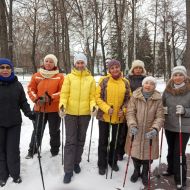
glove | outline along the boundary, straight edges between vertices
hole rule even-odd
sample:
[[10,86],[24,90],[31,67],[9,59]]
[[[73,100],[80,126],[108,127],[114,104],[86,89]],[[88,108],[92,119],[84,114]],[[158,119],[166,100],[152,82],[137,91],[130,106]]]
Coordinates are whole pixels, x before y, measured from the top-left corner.
[[134,136],[137,135],[138,131],[138,128],[136,127],[131,127],[130,130],[131,137],[133,134]]
[[62,105],[59,111],[59,116],[62,118],[64,118],[66,114],[66,112],[63,105]]
[[168,107],[164,107],[164,114],[167,115],[168,113]]
[[145,137],[146,139],[150,139],[154,138],[157,134],[158,133],[156,129],[152,129],[152,130],[146,133],[145,132]]
[[45,92],[45,94],[44,95],[39,97],[37,101],[38,104],[42,106],[43,105],[46,103],[47,103],[51,104],[52,100],[51,96],[47,93],[49,92]]
[[36,120],[36,116],[35,112],[32,111],[28,113],[27,116],[29,119],[35,121]]
[[184,114],[185,112],[185,108],[181,105],[177,105],[176,108],[176,114]]
[[91,110],[91,115],[92,117],[96,117],[97,113],[97,110],[95,106],[94,105],[92,112]]

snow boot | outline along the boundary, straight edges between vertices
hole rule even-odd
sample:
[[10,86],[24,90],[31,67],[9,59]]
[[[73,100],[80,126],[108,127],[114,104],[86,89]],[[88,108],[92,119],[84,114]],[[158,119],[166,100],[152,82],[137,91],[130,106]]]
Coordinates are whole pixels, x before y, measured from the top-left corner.
[[13,181],[14,183],[18,183],[18,184],[22,182],[22,180],[20,176],[18,178],[14,178]]
[[143,165],[142,174],[141,176],[143,185],[146,186],[148,185],[148,178],[149,166],[149,162],[145,161],[143,161]]
[[101,175],[105,175],[106,171],[107,170],[103,168],[99,168],[99,174]]
[[5,180],[0,179],[0,187],[1,187],[5,186],[6,182]]
[[73,172],[67,172],[69,173],[65,173],[65,175],[63,181],[66,185],[67,184],[71,182],[71,179],[73,175]]
[[81,172],[81,169],[79,164],[75,164],[74,167],[74,172],[77,174]]
[[137,181],[140,176],[140,170],[141,164],[141,160],[135,159],[133,159],[134,167],[134,171],[130,179],[132,183],[133,181],[133,183],[137,182]]

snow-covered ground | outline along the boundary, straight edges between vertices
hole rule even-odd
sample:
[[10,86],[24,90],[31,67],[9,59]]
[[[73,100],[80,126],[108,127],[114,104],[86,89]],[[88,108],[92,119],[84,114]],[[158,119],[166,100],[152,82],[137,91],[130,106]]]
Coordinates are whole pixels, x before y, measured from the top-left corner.
[[[109,167],[108,179],[98,174],[97,162],[98,132],[98,125],[97,120],[95,120],[93,130],[91,150],[90,158],[90,162],[87,161],[88,154],[89,140],[90,136],[91,122],[89,126],[85,146],[84,148],[83,159],[81,163],[81,174],[74,174],[74,175],[70,184],[63,184],[63,177],[64,173],[63,171],[63,167],[61,163],[61,147],[59,155],[55,157],[51,157],[50,151],[49,140],[49,131],[47,126],[43,137],[41,159],[44,178],[46,190],[113,190],[119,188],[123,190],[138,190],[142,185],[141,180],[134,184],[130,182],[130,177],[133,171],[133,164],[131,159],[130,162],[126,183],[124,188],[122,188],[127,160],[127,156],[125,156],[124,160],[118,162],[120,170],[117,172],[113,172],[113,176],[110,180],[110,169]],[[27,160],[25,157],[27,153],[28,147],[30,140],[33,127],[32,122],[27,118],[23,114],[23,123],[22,127],[20,147],[21,157],[21,176],[23,180],[22,184],[17,184],[13,183],[11,177],[7,182],[6,186],[1,189],[3,190],[43,190],[41,179],[38,160],[36,155],[33,159]],[[162,162],[166,162],[167,144],[164,137],[163,145]],[[29,80],[31,76],[26,77],[20,76],[19,80],[23,84],[25,91]],[[163,79],[158,79],[157,89],[161,92],[163,92],[165,85]],[[152,171],[159,164],[157,159],[152,165]],[[33,106],[31,102],[28,97],[31,107]],[[99,76],[95,78],[98,80]]]

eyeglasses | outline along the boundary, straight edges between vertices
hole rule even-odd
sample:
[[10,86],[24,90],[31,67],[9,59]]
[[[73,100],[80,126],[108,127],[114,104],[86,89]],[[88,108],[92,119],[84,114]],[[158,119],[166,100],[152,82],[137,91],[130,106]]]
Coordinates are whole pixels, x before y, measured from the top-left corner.
[[0,69],[2,70],[6,69],[9,70],[12,68],[9,66],[0,66]]

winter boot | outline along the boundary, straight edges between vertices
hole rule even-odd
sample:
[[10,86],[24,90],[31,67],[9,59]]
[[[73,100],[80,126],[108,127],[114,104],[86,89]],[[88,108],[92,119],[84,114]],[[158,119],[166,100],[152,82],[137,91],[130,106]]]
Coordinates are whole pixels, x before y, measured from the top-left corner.
[[6,182],[5,180],[0,179],[0,187],[1,187],[5,186]]
[[143,161],[143,165],[142,174],[141,176],[143,185],[146,186],[148,185],[148,178],[149,166],[149,162],[147,161]]
[[73,172],[67,172],[69,173],[65,173],[65,175],[63,181],[66,185],[67,184],[71,182],[71,179],[73,175]]
[[103,168],[99,168],[99,174],[101,175],[105,175],[106,171],[107,170]]
[[74,167],[74,172],[77,174],[81,172],[81,169],[79,164],[75,164]]
[[22,180],[20,176],[18,178],[14,178],[13,181],[14,183],[18,183],[18,184],[22,182]]
[[140,176],[140,170],[141,164],[141,160],[135,159],[133,159],[134,167],[134,171],[130,179],[131,181],[131,182],[135,183],[138,179]]

